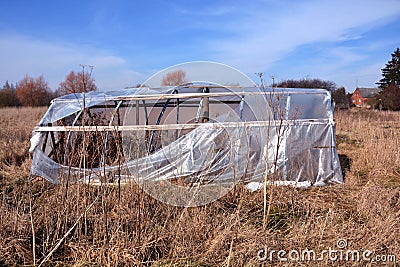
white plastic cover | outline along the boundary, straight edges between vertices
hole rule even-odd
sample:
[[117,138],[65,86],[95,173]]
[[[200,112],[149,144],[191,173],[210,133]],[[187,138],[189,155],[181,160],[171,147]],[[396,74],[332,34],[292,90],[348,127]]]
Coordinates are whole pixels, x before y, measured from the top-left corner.
[[[238,88],[227,90],[235,94],[210,97],[210,121],[177,135],[175,139],[171,138],[177,130],[154,131],[142,130],[123,132],[122,137],[123,152],[125,161],[114,165],[98,163],[94,168],[68,164],[68,149],[60,150],[65,153],[62,163],[54,158],[54,152],[63,137],[55,131],[51,135],[46,131],[34,130],[30,145],[34,155],[31,170],[31,176],[40,176],[54,183],[60,183],[64,178],[72,182],[99,182],[131,179],[138,182],[180,180],[185,183],[236,183],[241,180],[252,190],[260,188],[265,180],[266,173],[268,182],[301,186],[317,186],[344,182],[336,149],[333,114],[334,108],[329,91],[321,89],[277,89],[260,90],[256,88]],[[71,125],[82,109],[104,110],[108,105],[112,111],[118,101],[128,104],[127,97],[140,96],[161,96],[159,100],[145,100],[140,108],[148,105],[154,108],[140,114],[142,122],[144,115],[148,125],[157,125],[156,120],[163,104],[169,104],[161,97],[172,93],[173,88],[164,88],[156,90],[145,88],[137,88],[113,92],[94,92],[83,94],[68,95],[55,99],[40,122],[39,126],[55,126],[60,120]],[[167,124],[169,119],[186,115],[184,103],[189,107],[189,98],[178,108],[167,107],[160,123]],[[122,125],[133,125],[129,121],[134,114],[136,101],[132,101],[130,110],[125,107],[125,116]],[[157,140],[162,144],[149,150],[149,134],[162,132]],[[194,88],[178,88],[177,93],[181,95],[193,92]],[[220,88],[210,88],[210,92],[228,92]],[[198,96],[190,100],[200,105],[201,100]],[[261,94],[245,94],[240,92],[261,92]],[[71,133],[69,139],[79,136]],[[192,109],[199,110],[195,104]],[[87,157],[94,156],[87,153]]]

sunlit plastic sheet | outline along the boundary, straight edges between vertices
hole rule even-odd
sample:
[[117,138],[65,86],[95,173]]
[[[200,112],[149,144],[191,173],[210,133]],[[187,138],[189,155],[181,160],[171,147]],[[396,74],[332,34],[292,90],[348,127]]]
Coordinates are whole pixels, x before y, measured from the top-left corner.
[[[241,103],[228,112],[218,116],[208,123],[203,123],[186,134],[156,150],[138,157],[125,156],[126,161],[114,166],[105,165],[94,168],[80,168],[57,163],[41,150],[45,141],[45,132],[34,131],[31,141],[31,151],[34,155],[30,175],[42,177],[54,183],[59,183],[66,179],[70,182],[88,182],[93,183],[137,181],[139,184],[148,181],[172,181],[180,180],[184,183],[223,184],[235,184],[240,181],[244,182],[250,189],[255,190],[261,188],[264,182],[307,187],[312,185],[318,186],[344,182],[336,149],[334,130],[333,112],[334,108],[329,91],[320,89],[285,89],[272,88],[261,90],[257,88],[231,88],[227,91],[235,91],[239,94],[214,98],[220,101],[237,100]],[[164,88],[155,90],[147,88],[136,88],[116,92],[79,94],[69,95],[55,99],[38,126],[50,125],[61,119],[78,114],[81,110],[107,104],[115,105],[116,101],[124,101],[125,97],[169,94],[177,88]],[[125,154],[130,150],[143,150],[143,132],[136,131],[128,134],[124,140]],[[193,93],[193,88],[178,88],[178,94]],[[264,94],[240,94],[240,92],[260,92]],[[210,88],[210,92],[218,92],[225,89]]]

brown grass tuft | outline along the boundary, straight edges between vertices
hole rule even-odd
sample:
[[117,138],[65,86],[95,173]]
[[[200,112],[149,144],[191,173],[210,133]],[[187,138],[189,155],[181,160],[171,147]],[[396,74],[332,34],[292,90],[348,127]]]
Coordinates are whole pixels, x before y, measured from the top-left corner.
[[[113,266],[134,265],[159,266],[227,266],[252,266],[261,264],[256,254],[267,245],[269,249],[299,250],[307,248],[319,252],[325,249],[336,248],[336,242],[342,238],[346,239],[348,248],[361,251],[367,249],[377,254],[394,255],[400,260],[400,159],[399,155],[400,113],[351,110],[336,113],[338,150],[346,169],[345,184],[341,185],[303,190],[286,187],[279,187],[275,189],[267,227],[263,228],[263,191],[250,193],[239,185],[221,199],[205,206],[194,208],[184,208],[174,207],[161,203],[145,194],[134,184],[119,187],[94,187],[80,184],[68,186],[51,184],[45,181],[27,182],[31,160],[28,154],[30,132],[45,112],[43,108],[0,109],[0,265],[33,265],[33,237],[28,199],[32,198],[32,215],[35,234],[36,265],[51,251],[71,228],[71,232],[43,265]],[[277,266],[364,266],[366,262],[344,261],[279,262],[276,257],[272,263]],[[72,227],[82,215],[76,226]],[[267,260],[266,265],[272,264]],[[91,208],[84,212],[92,204]]]

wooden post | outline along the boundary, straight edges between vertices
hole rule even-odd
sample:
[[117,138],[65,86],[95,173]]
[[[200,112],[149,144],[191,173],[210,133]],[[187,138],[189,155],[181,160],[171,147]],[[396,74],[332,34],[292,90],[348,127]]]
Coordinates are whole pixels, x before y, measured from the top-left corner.
[[139,125],[140,121],[139,123],[140,116],[139,118],[139,100],[136,100],[136,125]]
[[[209,97],[204,97],[203,100],[203,115],[202,122],[204,123],[209,121]],[[210,92],[208,87],[206,87],[204,91],[205,93],[209,93]]]

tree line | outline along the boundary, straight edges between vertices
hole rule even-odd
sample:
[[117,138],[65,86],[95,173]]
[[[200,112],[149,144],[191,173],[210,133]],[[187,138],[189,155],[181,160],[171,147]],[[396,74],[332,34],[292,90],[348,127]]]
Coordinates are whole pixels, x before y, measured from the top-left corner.
[[79,93],[83,92],[96,91],[98,90],[93,77],[91,77],[91,71],[86,71],[84,69],[80,72],[71,71],[59,85],[56,91],[52,91],[42,75],[36,78],[26,75],[22,80],[18,81],[15,85],[6,81],[0,91],[0,107],[17,106],[30,106],[32,107],[49,105],[51,100],[57,97],[72,93]]
[[[400,48],[398,48],[390,55],[392,57],[381,71],[383,76],[377,84],[379,89],[381,89],[379,93],[372,97],[368,103],[375,109],[400,111]],[[283,88],[323,88],[331,91],[333,101],[335,102],[337,108],[343,109],[347,109],[354,105],[353,104],[351,99],[352,93],[347,93],[344,87],[337,88],[336,84],[334,82],[315,78],[304,78],[306,79],[295,80],[291,79],[282,81],[276,84],[270,85]],[[263,73],[258,73],[259,75]],[[262,75],[260,77],[262,80]]]
[[350,108],[352,104],[351,97],[352,93],[347,93],[344,87],[339,87],[332,81],[328,80],[324,80],[316,78],[306,78],[302,79],[296,80],[293,79],[285,80],[273,85],[280,88],[300,88],[317,89],[321,88],[329,90],[331,92],[332,98],[335,103],[336,107],[340,109],[346,109]]
[[[388,62],[385,67],[381,69],[382,73],[382,77],[379,82],[375,83],[380,87],[381,91],[373,97],[369,102],[373,108],[387,110],[400,110],[400,48],[397,48],[394,53],[391,54],[392,58]],[[321,88],[329,90],[335,103],[336,108],[343,109],[348,109],[354,105],[351,98],[352,93],[348,93],[344,87],[339,87],[332,81],[315,78],[305,78],[303,79],[292,79],[284,80],[275,84],[273,79],[272,87],[287,88],[303,88],[316,89]],[[166,74],[162,80],[162,86],[170,86],[183,84],[187,82],[185,79],[186,73],[180,69]],[[260,78],[262,87],[264,86],[263,73],[261,72],[256,73]]]
[[[15,84],[10,84],[7,80],[0,90],[0,107],[13,106],[41,106],[48,105],[52,99],[66,94],[93,91],[97,91],[97,87],[94,80],[91,76],[92,66],[88,72],[82,65],[82,72],[77,72],[71,71],[59,85],[58,89],[54,92],[51,91],[43,76],[34,78],[27,75],[20,81]],[[375,108],[387,110],[400,110],[400,48],[397,48],[391,55],[392,57],[382,70],[382,78],[377,84],[381,90],[371,101],[371,105]],[[322,88],[330,90],[337,107],[343,109],[347,109],[352,105],[351,98],[352,93],[347,93],[344,87],[337,88],[335,82],[313,78],[304,78],[306,79],[295,80],[291,79],[282,81],[271,86],[285,88]],[[186,82],[185,78],[186,74],[182,69],[166,74],[162,81],[162,86],[181,84]],[[262,72],[260,77],[262,80]]]

